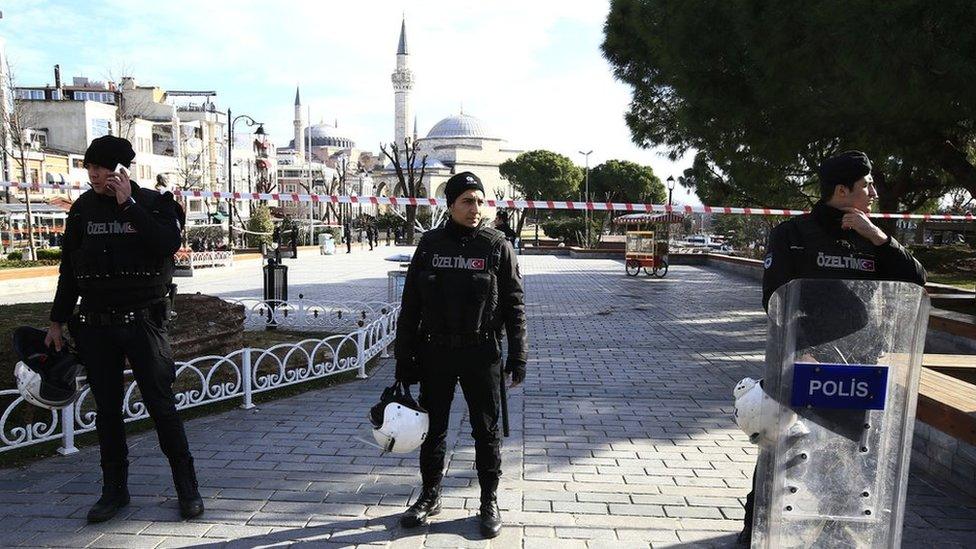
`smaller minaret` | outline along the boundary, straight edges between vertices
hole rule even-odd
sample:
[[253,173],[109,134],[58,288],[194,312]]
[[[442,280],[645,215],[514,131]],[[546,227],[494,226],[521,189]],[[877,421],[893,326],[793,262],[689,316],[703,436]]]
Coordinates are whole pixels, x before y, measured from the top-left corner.
[[413,74],[409,67],[409,58],[404,17],[401,27],[396,56],[396,69],[391,76],[395,98],[394,141],[398,147],[403,147],[404,139],[408,137],[409,127],[409,120],[411,112],[410,93],[413,86]]
[[300,97],[299,89],[296,85],[296,92],[294,110],[294,149],[300,158],[304,158],[305,148],[305,142],[303,132],[304,125]]

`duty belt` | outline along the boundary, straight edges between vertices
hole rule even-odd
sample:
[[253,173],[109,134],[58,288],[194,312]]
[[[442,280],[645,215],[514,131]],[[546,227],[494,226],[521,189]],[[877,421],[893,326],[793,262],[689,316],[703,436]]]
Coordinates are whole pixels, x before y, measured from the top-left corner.
[[146,320],[151,319],[155,316],[162,316],[165,308],[164,304],[156,303],[151,305],[137,309],[124,311],[112,310],[114,311],[80,311],[77,316],[79,322],[83,324],[94,326],[113,326],[126,325],[139,320]]
[[492,334],[489,332],[481,333],[440,334],[425,333],[421,335],[421,340],[436,346],[454,349],[458,348],[473,347],[492,339]]

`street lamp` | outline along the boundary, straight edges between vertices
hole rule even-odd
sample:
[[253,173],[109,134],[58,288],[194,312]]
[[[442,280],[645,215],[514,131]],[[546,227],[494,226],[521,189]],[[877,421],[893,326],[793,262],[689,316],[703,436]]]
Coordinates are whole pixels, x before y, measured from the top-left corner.
[[668,214],[671,210],[672,200],[672,194],[675,187],[675,179],[673,176],[669,176],[666,181],[667,181],[668,197]]
[[589,210],[588,204],[589,200],[588,182],[589,166],[589,161],[588,163],[589,156],[593,151],[592,150],[585,152],[579,150],[579,154],[584,155],[586,168],[585,175],[585,198],[584,202],[586,202],[584,216],[586,227],[586,242],[587,248],[590,248],[590,233]]
[[255,121],[251,116],[241,114],[236,117],[232,117],[232,112],[228,108],[227,115],[229,121],[228,128],[227,166],[228,182],[228,191],[231,195],[229,200],[228,211],[229,216],[228,231],[229,248],[233,251],[234,245],[234,225],[235,201],[233,197],[234,190],[232,153],[234,146],[234,134],[233,130],[234,126],[238,120],[243,119],[248,126],[258,126],[255,134],[260,139],[266,134],[262,123]]
[[[672,194],[675,187],[675,179],[673,176],[669,176],[666,181],[667,181],[668,195],[668,201],[667,216],[670,216],[672,213]],[[671,219],[667,219],[665,226],[667,230],[666,232],[666,236],[669,246],[670,242],[670,231]]]

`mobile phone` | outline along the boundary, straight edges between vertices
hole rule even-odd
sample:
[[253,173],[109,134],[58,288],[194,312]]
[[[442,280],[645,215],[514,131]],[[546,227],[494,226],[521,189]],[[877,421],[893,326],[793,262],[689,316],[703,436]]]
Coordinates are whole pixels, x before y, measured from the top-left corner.
[[123,174],[127,177],[130,177],[130,172],[128,168],[121,164],[118,164],[116,167],[115,172],[122,174]]

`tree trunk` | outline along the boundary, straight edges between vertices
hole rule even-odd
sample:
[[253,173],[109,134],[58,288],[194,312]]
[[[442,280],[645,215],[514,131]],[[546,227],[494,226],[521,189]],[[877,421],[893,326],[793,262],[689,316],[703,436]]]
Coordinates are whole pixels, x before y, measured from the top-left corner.
[[539,245],[539,222],[540,214],[538,209],[534,210],[535,216],[535,246],[538,247]]
[[406,217],[405,238],[409,246],[414,244],[415,227],[416,213],[417,206],[413,205],[406,205]]
[[22,151],[21,158],[22,181],[26,184],[24,191],[26,208],[26,222],[28,242],[28,260],[32,261],[37,259],[33,237],[33,226],[31,202],[29,194],[30,186],[32,182],[28,182],[27,178],[26,163],[26,157]]

